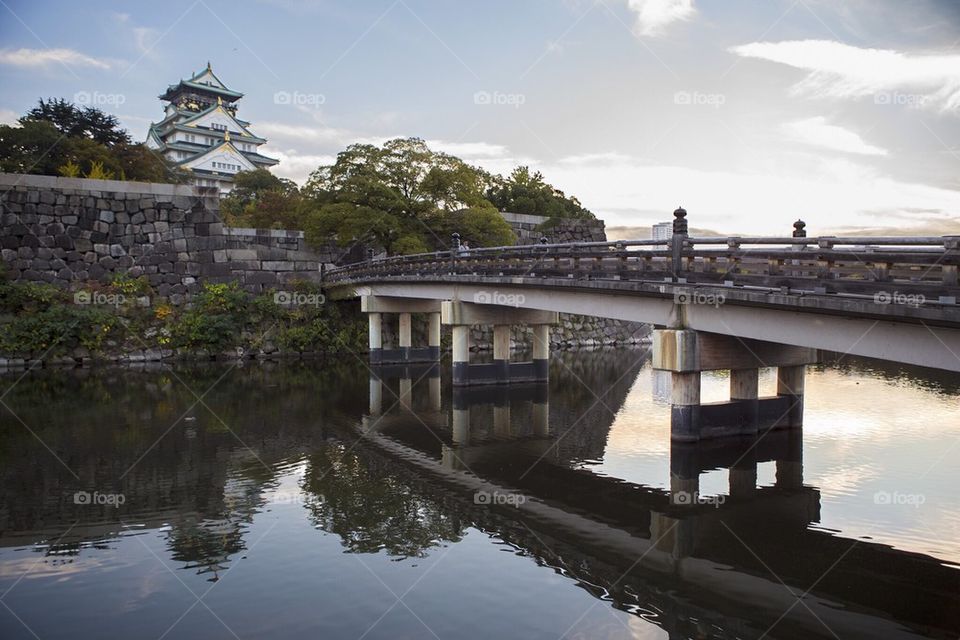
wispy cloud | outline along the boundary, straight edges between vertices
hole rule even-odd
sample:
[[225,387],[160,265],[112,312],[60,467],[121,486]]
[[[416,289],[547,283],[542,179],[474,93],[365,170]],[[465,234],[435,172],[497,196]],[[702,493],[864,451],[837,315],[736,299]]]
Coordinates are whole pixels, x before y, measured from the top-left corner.
[[795,121],[782,125],[781,129],[788,139],[809,145],[840,152],[867,155],[886,156],[888,152],[882,148],[868,144],[856,133],[841,126],[828,124],[826,118],[821,116]]
[[861,48],[833,41],[817,40],[775,42],[756,42],[733,47],[731,51],[740,56],[771,61],[808,71],[808,75],[792,88],[794,94],[833,98],[855,98],[872,95],[878,104],[902,104],[906,106],[934,108],[944,111],[960,111],[960,54],[910,54],[894,50]]
[[636,32],[642,35],[653,36],[662,35],[669,25],[678,21],[688,20],[694,16],[696,12],[693,0],[628,0],[628,6],[636,15]]
[[61,48],[49,49],[34,49],[23,48],[14,50],[8,49],[0,50],[0,64],[4,64],[21,67],[42,67],[52,64],[64,64],[68,66],[76,66],[91,67],[101,69],[107,69],[111,68],[111,63],[105,59],[92,57],[74,50]]

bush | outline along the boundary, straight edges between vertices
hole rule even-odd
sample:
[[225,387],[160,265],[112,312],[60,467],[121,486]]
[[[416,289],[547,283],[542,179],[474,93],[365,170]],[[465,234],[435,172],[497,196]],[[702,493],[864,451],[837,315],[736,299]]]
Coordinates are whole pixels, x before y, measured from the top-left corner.
[[27,313],[16,316],[0,331],[0,352],[26,357],[44,354],[56,356],[65,354],[80,346],[94,352],[101,350],[104,340],[122,328],[119,318],[112,310],[96,307],[82,307],[70,305],[56,305],[35,313]]

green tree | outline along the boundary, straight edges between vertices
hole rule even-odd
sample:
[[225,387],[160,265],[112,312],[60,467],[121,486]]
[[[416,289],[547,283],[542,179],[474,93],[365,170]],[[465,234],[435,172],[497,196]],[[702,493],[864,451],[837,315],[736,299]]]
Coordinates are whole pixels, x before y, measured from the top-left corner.
[[309,219],[305,227],[308,241],[315,244],[333,240],[342,246],[360,243],[382,247],[390,253],[407,254],[447,248],[450,234],[458,224],[469,224],[468,236],[478,245],[512,244],[516,238],[483,193],[493,183],[489,174],[450,155],[433,151],[419,138],[402,138],[388,141],[381,147],[368,144],[352,145],[338,155],[333,165],[319,167],[303,190]]
[[583,207],[575,197],[570,197],[546,182],[540,172],[531,172],[528,166],[518,166],[507,179],[497,177],[484,195],[498,210],[524,214],[543,216],[554,218],[568,218],[591,219],[595,217],[590,211]]
[[234,187],[230,194],[221,200],[221,210],[227,222],[239,226],[245,225],[262,228],[302,229],[304,225],[302,211],[300,190],[293,181],[275,176],[265,169],[259,168],[255,170],[239,172],[234,177]]
[[27,121],[38,122],[48,122],[56,127],[61,133],[70,137],[85,137],[107,146],[130,144],[131,140],[126,131],[120,128],[119,121],[116,117],[93,107],[78,107],[66,100],[49,98],[46,102],[40,98],[38,105],[18,120],[22,124]]
[[[59,175],[61,167],[72,172],[75,165],[81,175],[112,175],[116,178],[154,182],[182,182],[184,175],[174,170],[157,154],[142,144],[132,144],[126,131],[120,128],[116,117],[90,107],[80,108],[62,99],[52,99],[47,101],[40,100],[39,105],[20,118],[16,126],[0,125],[0,170],[5,172]],[[101,173],[94,169],[99,166]]]

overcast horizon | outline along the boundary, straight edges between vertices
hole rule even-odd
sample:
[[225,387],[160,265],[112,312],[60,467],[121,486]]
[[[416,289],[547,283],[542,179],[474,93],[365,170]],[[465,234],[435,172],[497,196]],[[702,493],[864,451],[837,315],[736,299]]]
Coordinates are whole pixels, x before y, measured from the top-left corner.
[[692,226],[727,233],[789,233],[793,219],[804,218],[811,233],[863,229],[929,233],[960,233],[960,5],[926,0],[905,4],[888,0],[833,3],[817,0],[709,3],[695,0],[643,0],[492,2],[458,5],[412,0],[354,3],[266,0],[244,4],[202,0],[158,4],[22,2],[2,0],[0,28],[0,122],[12,123],[42,97],[63,97],[116,114],[135,140],[144,140],[149,123],[162,118],[161,91],[208,64],[229,88],[245,93],[237,111],[254,133],[270,140],[262,152],[281,160],[273,173],[299,182],[349,144],[410,136],[502,175],[521,163],[528,165],[614,227],[643,227],[667,219],[678,204],[687,208]]

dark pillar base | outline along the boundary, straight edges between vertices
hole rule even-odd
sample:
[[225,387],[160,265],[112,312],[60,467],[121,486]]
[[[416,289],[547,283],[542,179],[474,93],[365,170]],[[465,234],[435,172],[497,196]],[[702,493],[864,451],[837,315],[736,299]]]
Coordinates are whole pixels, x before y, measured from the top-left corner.
[[549,378],[549,361],[544,359],[527,362],[512,362],[504,360],[496,360],[491,363],[478,363],[474,364],[457,362],[453,363],[453,384],[457,386],[473,385],[506,384],[540,382],[546,382]]
[[678,442],[695,442],[706,439],[734,436],[753,436],[771,429],[796,428],[802,425],[803,396],[795,396],[779,395],[755,400],[735,400],[726,402],[697,405],[673,405],[671,412],[671,439]]
[[402,347],[404,348],[382,349],[372,349],[369,353],[369,360],[371,364],[400,364],[430,362],[436,362],[440,360],[440,347]]

